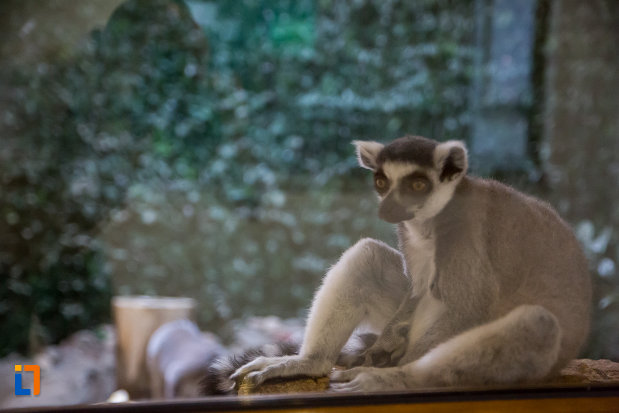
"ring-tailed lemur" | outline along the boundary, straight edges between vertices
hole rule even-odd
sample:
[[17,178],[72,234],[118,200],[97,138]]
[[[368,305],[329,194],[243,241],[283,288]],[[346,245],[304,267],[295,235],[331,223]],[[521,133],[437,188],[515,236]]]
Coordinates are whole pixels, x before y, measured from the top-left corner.
[[[573,233],[550,206],[498,182],[467,176],[467,150],[460,141],[437,142],[426,138],[406,136],[386,145],[368,141],[355,141],[359,164],[374,172],[374,184],[380,203],[378,214],[381,219],[398,225],[399,251],[373,239],[363,239],[346,251],[326,275],[313,301],[299,354],[279,357],[259,357],[238,369],[230,379],[246,375],[254,385],[276,377],[331,375],[331,389],[335,391],[363,391],[398,390],[424,386],[504,384],[543,379],[555,373],[579,352],[588,332],[591,289],[586,260]],[[363,322],[382,332],[372,346],[357,356],[340,356],[340,351],[355,329]],[[330,372],[338,360],[347,367],[360,366],[347,370]]]

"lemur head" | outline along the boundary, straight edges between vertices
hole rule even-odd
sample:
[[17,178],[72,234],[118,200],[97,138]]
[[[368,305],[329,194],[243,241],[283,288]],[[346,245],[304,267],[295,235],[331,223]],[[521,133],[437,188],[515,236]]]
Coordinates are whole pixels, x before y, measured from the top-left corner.
[[405,136],[385,145],[372,141],[354,141],[360,166],[373,171],[375,188],[380,200],[379,217],[387,222],[395,223],[413,219],[418,222],[422,222],[437,215],[450,200],[457,185],[466,173],[468,164],[466,147],[462,141],[449,141],[442,143],[418,136]]

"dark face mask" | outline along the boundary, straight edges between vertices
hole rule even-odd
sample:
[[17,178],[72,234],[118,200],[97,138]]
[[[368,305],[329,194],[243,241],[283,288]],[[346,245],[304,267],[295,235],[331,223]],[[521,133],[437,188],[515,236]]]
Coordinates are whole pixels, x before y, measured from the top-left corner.
[[380,203],[378,214],[380,219],[390,223],[398,223],[407,220],[414,218],[414,213],[408,212],[405,207],[396,201],[393,193],[391,193]]

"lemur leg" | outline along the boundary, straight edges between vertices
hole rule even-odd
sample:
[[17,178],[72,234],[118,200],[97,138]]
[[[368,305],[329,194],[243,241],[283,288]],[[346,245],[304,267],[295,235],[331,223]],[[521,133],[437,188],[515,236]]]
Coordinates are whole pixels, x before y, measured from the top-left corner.
[[313,301],[306,327],[305,336],[299,355],[280,357],[260,357],[237,370],[230,378],[234,379],[246,375],[248,380],[254,384],[258,384],[272,377],[287,377],[299,375],[320,376],[327,374],[335,363],[342,348],[358,325],[364,321],[383,327],[396,311],[404,296],[410,293],[410,281],[406,278],[402,255],[398,251],[381,242],[370,239],[363,239],[345,252],[340,259],[327,273]]
[[562,333],[556,317],[543,307],[535,305],[522,305],[497,320],[471,329],[458,335],[435,347],[418,360],[402,366],[379,369],[375,368],[359,367],[347,371],[335,372],[330,376],[333,381],[342,383],[332,383],[331,388],[335,391],[359,391],[402,390],[422,386],[427,387],[465,385],[508,384],[542,379],[551,372],[558,358]]
[[342,365],[348,368],[361,365],[365,366],[384,367],[397,365],[407,350],[412,318],[420,300],[419,296],[411,296],[407,294],[403,299],[398,309],[393,317],[385,327],[380,335],[374,343],[366,349],[360,353],[349,355],[342,354],[338,360],[338,365]]

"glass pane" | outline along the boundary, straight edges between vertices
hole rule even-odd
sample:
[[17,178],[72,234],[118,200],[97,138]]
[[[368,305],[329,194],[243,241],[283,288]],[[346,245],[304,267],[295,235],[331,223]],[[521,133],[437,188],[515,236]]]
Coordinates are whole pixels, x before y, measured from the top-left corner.
[[[215,359],[245,352],[248,348],[288,343],[296,349],[303,339],[308,311],[326,273],[361,239],[372,238],[398,249],[407,227],[394,217],[394,204],[425,205],[419,192],[436,190],[462,170],[457,152],[431,152],[422,180],[412,175],[403,180],[385,165],[381,184],[359,165],[352,140],[387,142],[410,133],[443,142],[459,140],[468,148],[468,175],[492,178],[549,203],[566,220],[580,243],[593,287],[590,336],[578,356],[595,361],[576,362],[571,371],[616,371],[619,358],[618,188],[619,180],[619,120],[617,35],[619,7],[614,1],[576,2],[544,0],[300,1],[114,0],[4,0],[0,8],[0,362],[10,371],[0,382],[0,408],[104,402],[110,398],[138,400],[204,396],[203,380]],[[374,290],[399,297],[409,287],[455,305],[454,325],[438,344],[508,313],[517,304],[498,298],[521,285],[517,279],[501,280],[479,293],[467,294],[481,278],[462,269],[464,283],[451,298],[435,276],[445,259],[432,242],[419,248],[429,254],[428,268],[408,261],[401,274],[428,273],[417,281],[379,284]],[[347,346],[358,345],[357,333],[401,333],[402,343],[367,363],[380,367],[403,366],[421,357],[406,340],[435,340],[411,324],[418,309],[380,301],[378,322],[365,327],[359,314],[379,294],[368,296],[349,316],[367,329],[355,331]],[[480,243],[473,262],[496,262],[510,258],[518,268],[530,268],[530,259],[512,252],[523,245],[559,256],[561,236],[550,243],[542,242],[544,226],[531,226],[527,240],[500,249],[493,243]],[[576,312],[585,320],[576,340],[585,335],[586,311],[569,306],[588,293],[576,283],[555,313]],[[375,264],[352,260],[349,279]],[[388,212],[380,198],[405,186]],[[487,234],[520,230],[520,225],[507,229],[496,225],[478,230]],[[373,290],[365,280],[350,293]],[[469,309],[488,299],[482,315]],[[370,144],[365,166],[372,168],[373,152]],[[579,378],[594,383],[605,381],[602,376]],[[500,379],[487,384],[516,384]],[[35,367],[41,368],[38,389]]]

